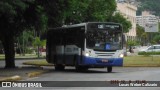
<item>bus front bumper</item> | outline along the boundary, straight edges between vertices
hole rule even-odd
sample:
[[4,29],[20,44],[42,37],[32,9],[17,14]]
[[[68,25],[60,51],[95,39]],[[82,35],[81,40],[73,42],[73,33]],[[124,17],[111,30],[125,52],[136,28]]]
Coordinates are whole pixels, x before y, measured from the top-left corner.
[[114,66],[123,66],[123,58],[99,58],[87,57],[83,57],[83,65],[93,66],[97,67],[95,66],[100,67]]

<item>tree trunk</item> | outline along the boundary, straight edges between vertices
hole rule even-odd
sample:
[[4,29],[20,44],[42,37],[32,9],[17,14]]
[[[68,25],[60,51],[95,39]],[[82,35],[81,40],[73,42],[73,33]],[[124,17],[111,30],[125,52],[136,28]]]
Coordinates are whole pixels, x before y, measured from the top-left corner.
[[5,68],[15,68],[15,56],[14,43],[14,36],[12,35],[7,36],[9,35],[5,35],[5,37],[3,41],[2,39],[3,48],[4,46],[5,58]]
[[38,52],[37,51],[38,57],[39,59],[40,57],[40,48],[38,44],[37,50]]

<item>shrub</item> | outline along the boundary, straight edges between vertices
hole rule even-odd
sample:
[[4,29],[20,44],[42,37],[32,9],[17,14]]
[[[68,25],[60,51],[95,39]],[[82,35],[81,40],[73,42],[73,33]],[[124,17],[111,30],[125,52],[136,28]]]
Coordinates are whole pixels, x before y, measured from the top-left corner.
[[139,52],[138,55],[143,55],[147,56],[152,55],[160,55],[160,52]]
[[27,48],[26,49],[25,53],[27,54],[31,54],[35,51],[33,49]]

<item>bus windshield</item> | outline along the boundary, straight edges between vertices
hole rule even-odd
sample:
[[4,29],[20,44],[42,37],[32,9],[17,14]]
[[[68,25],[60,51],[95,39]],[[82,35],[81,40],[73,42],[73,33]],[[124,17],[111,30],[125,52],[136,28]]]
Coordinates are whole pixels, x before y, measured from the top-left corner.
[[87,30],[86,37],[86,47],[89,49],[93,49],[97,51],[110,51],[122,49],[121,46],[122,48],[122,41],[121,32],[112,31],[108,30],[89,30],[88,32]]

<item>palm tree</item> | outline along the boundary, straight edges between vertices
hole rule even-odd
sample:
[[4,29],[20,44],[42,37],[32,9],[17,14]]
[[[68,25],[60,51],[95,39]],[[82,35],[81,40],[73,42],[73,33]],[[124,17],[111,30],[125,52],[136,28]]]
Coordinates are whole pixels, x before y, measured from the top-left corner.
[[40,55],[40,47],[42,47],[42,49],[44,45],[45,47],[46,43],[46,40],[40,40],[40,38],[38,37],[36,37],[33,43],[33,46],[36,47],[37,47],[37,54],[39,59]]

